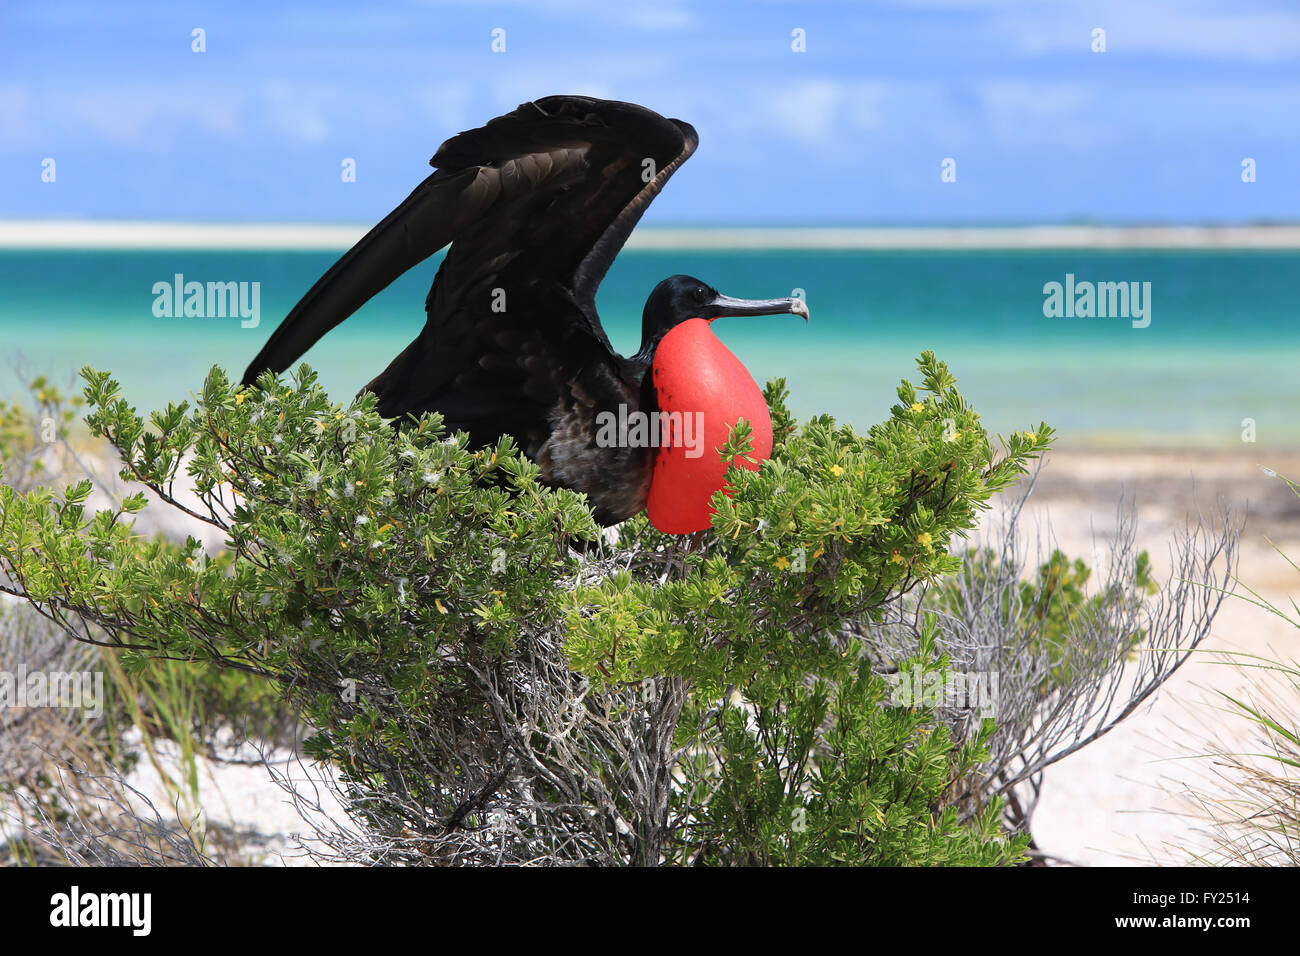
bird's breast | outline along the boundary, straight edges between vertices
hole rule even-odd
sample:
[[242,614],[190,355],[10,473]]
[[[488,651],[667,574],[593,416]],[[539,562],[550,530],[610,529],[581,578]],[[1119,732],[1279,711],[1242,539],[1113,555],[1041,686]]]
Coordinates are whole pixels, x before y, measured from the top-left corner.
[[724,486],[728,463],[716,451],[727,441],[731,428],[743,417],[752,427],[753,461],[737,460],[740,466],[757,470],[758,462],[771,456],[773,439],[770,413],[759,386],[738,358],[714,335],[707,320],[695,318],[678,324],[664,336],[656,351],[650,372],[661,419],[661,433],[668,437],[660,442],[654,461],[647,506],[651,523],[665,533],[684,534],[709,527],[712,518],[711,497]]
[[570,381],[549,417],[546,435],[536,448],[526,447],[526,451],[540,466],[544,481],[586,493],[598,521],[603,525],[616,524],[645,509],[649,493],[655,449],[636,428],[636,423],[649,417],[642,409],[638,390],[609,370],[590,371]]

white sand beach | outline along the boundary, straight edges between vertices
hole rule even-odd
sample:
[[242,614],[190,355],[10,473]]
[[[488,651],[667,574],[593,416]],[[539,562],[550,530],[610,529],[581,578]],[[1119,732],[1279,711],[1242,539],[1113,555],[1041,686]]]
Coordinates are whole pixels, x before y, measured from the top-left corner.
[[[757,250],[761,249],[844,250],[948,250],[1105,249],[1300,249],[1300,225],[1148,225],[1126,226],[1066,225],[927,227],[639,227],[628,239],[626,249]],[[0,220],[0,249],[150,249],[345,250],[368,232],[369,225],[341,224],[70,220]]]
[[[1036,842],[1044,852],[1084,865],[1113,865],[1190,863],[1187,851],[1206,849],[1202,822],[1192,801],[1179,795],[1189,786],[1203,790],[1212,762],[1200,756],[1214,745],[1252,753],[1260,750],[1255,726],[1225,713],[1217,691],[1249,696],[1256,676],[1216,662],[1215,650],[1243,651],[1283,660],[1300,660],[1300,632],[1276,616],[1235,596],[1225,600],[1203,652],[1195,656],[1145,705],[1111,733],[1049,769],[1034,822]],[[1054,452],[1046,462],[1022,521],[1026,535],[1047,523],[1065,553],[1090,561],[1096,541],[1103,545],[1114,526],[1120,497],[1136,503],[1138,544],[1149,551],[1156,579],[1163,582],[1170,570],[1169,543],[1198,507],[1207,515],[1220,497],[1246,520],[1240,548],[1239,580],[1284,609],[1300,589],[1300,576],[1282,555],[1300,559],[1300,503],[1282,481],[1261,471],[1261,463],[1287,476],[1300,475],[1300,453],[1261,458],[1253,449],[1236,453],[1176,452],[1147,453]]]

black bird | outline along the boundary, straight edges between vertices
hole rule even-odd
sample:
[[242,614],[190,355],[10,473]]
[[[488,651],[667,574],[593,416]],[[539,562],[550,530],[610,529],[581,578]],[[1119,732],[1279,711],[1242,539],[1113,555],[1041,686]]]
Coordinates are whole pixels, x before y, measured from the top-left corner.
[[647,372],[663,335],[689,318],[808,312],[801,299],[740,300],[731,298],[690,276],[675,275],[657,284],[644,305],[641,348],[628,359],[614,353],[595,310],[596,288],[650,202],[698,145],[693,127],[630,103],[561,95],[540,99],[447,140],[430,160],[436,171],[328,270],[296,305],[249,366],[242,381],[249,386],[267,369],[282,373],[320,338],[410,268],[451,243],[426,300],[427,322],[418,337],[364,388],[376,394],[380,413],[392,417],[440,411],[450,430],[465,430],[475,445],[486,445],[509,433],[540,467],[544,481],[586,493],[599,522],[612,525],[645,508],[657,449],[650,447],[602,447],[596,443],[596,415],[620,408],[652,414],[659,406]]

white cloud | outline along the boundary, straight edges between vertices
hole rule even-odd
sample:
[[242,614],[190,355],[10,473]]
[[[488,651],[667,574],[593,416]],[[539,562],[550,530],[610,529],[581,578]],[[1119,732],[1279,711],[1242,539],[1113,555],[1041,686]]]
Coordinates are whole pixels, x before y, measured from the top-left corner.
[[628,2],[612,0],[417,0],[418,5],[438,7],[451,6],[461,8],[468,6],[489,7],[507,14],[513,11],[530,11],[560,19],[578,17],[589,18],[620,26],[652,31],[678,31],[692,28],[697,22],[694,12],[685,0],[635,0]]
[[266,121],[270,126],[291,140],[300,143],[314,143],[323,141],[330,136],[330,126],[318,105],[300,89],[296,89],[288,83],[277,81],[267,85],[263,90],[261,99]]
[[1096,89],[1077,83],[1031,82],[1017,79],[1003,80],[999,79],[981,83],[977,90],[978,99],[994,135],[1003,142],[1034,140],[1040,142],[1057,142],[1077,146],[1095,137],[1098,131],[1092,128],[1092,124],[1081,122],[1078,116],[1096,100]]
[[1018,10],[1013,14],[999,14],[994,21],[994,29],[1013,40],[1020,52],[1035,53],[1070,51],[1089,52],[1092,28],[1105,28],[1108,53],[1144,53],[1219,60],[1240,60],[1270,63],[1300,58],[1300,11],[1274,12],[1251,12],[1242,10],[1239,5],[1219,6],[1186,2],[1146,2],[1138,4],[1113,1],[1073,8],[1068,4],[1055,5],[1045,10]]
[[28,88],[16,85],[0,86],[0,140],[10,147],[29,146],[36,145],[43,138],[32,103],[32,94]]
[[481,123],[482,117],[473,116],[471,109],[474,90],[469,84],[429,84],[412,93],[425,118],[434,130],[445,131],[447,136]]
[[234,139],[243,133],[243,115],[246,96],[240,91],[224,87],[149,84],[135,82],[111,84],[97,83],[92,86],[65,86],[44,90],[30,100],[32,109],[42,117],[42,134],[91,131],[102,141],[118,146],[154,146],[196,130],[200,135]]
[[823,140],[830,134],[837,117],[837,106],[843,96],[839,83],[825,79],[808,80],[786,87],[782,87],[773,93],[769,113],[779,129],[798,139],[807,138]]

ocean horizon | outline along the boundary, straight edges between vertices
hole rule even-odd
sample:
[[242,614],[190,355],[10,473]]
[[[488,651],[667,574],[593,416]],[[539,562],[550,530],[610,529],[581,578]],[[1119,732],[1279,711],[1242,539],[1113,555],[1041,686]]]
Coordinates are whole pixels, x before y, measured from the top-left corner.
[[[900,378],[915,378],[915,357],[928,348],[949,364],[963,393],[995,434],[1052,424],[1063,447],[1145,448],[1230,448],[1251,444],[1276,449],[1300,447],[1300,377],[1294,374],[1300,354],[1294,276],[1300,275],[1300,230],[1295,227],[1135,227],[1041,226],[770,230],[638,229],[601,286],[597,305],[615,348],[626,355],[637,348],[643,300],[659,279],[678,272],[695,275],[730,295],[752,298],[802,294],[813,316],[807,325],[790,316],[720,320],[714,329],[760,382],[783,375],[800,418],[826,412],[863,430],[888,415]],[[0,336],[7,361],[0,368],[0,396],[18,395],[21,377],[45,373],[59,386],[81,387],[75,371],[86,364],[114,372],[127,399],[143,412],[192,395],[214,363],[237,378],[292,305],[364,229],[360,227],[98,223],[98,232],[74,231],[65,223],[46,223],[25,249],[17,246],[18,223],[0,223]],[[409,272],[305,355],[335,400],[346,402],[420,332],[424,301],[441,255]],[[175,315],[191,282],[216,284],[243,298],[244,314]],[[229,248],[241,237],[259,248]]]

